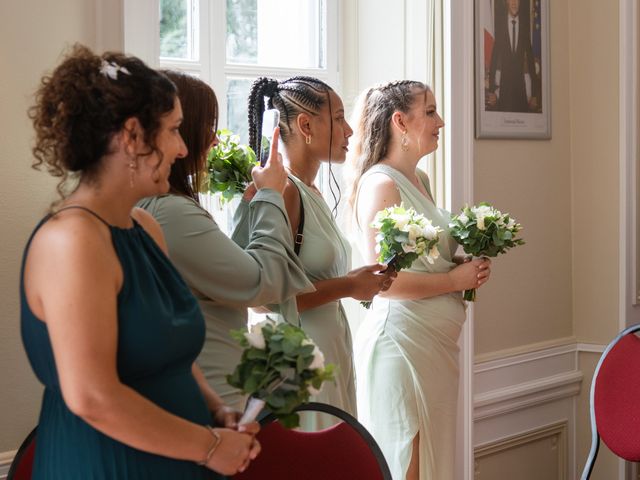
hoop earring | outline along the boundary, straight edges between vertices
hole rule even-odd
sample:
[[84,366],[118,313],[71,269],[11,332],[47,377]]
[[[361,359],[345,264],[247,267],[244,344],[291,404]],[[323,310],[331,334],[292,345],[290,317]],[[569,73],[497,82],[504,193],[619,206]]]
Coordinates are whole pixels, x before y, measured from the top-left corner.
[[135,175],[136,165],[133,159],[129,161],[129,170],[130,175],[129,182],[130,188],[133,188],[135,184]]
[[310,134],[308,137],[305,137],[305,143],[308,145],[312,144],[311,143],[312,138]]
[[407,130],[402,133],[401,140],[401,147],[402,151],[407,152],[409,149],[409,143],[407,134]]

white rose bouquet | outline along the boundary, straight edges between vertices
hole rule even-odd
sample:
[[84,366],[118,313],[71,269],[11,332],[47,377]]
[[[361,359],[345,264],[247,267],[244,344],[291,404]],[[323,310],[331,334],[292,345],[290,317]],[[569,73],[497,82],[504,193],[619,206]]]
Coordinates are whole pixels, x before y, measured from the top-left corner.
[[235,330],[231,332],[232,337],[245,349],[240,363],[232,374],[227,376],[227,382],[250,396],[249,405],[239,423],[242,424],[254,420],[265,405],[277,417],[284,426],[291,428],[299,426],[299,416],[293,410],[301,404],[309,401],[310,395],[317,395],[320,391],[323,382],[334,379],[334,365],[324,363],[324,356],[320,350],[301,328],[284,322],[278,323],[271,320],[266,320],[252,326],[249,330]]
[[[408,268],[419,258],[423,258],[431,264],[439,257],[439,251],[437,245],[441,228],[433,225],[431,221],[411,208],[406,210],[402,204],[398,206],[393,206],[380,211],[375,216],[371,226],[377,230],[376,239],[376,253],[378,253],[378,261],[387,264],[389,268],[393,268],[397,271]],[[365,308],[369,308],[372,302],[360,302]]]
[[[449,225],[450,229],[450,235],[462,246],[465,253],[478,257],[495,257],[516,246],[525,244],[524,240],[515,237],[523,227],[506,213],[504,214],[487,203],[483,203],[473,207],[465,206],[459,215],[453,216]],[[464,299],[468,301],[475,301],[476,289],[464,291]]]
[[210,193],[221,192],[221,201],[229,201],[236,195],[241,195],[252,181],[251,171],[258,163],[254,151],[248,146],[240,143],[240,137],[227,130],[218,130],[216,133],[219,143],[209,151],[207,158],[208,166],[208,189]]

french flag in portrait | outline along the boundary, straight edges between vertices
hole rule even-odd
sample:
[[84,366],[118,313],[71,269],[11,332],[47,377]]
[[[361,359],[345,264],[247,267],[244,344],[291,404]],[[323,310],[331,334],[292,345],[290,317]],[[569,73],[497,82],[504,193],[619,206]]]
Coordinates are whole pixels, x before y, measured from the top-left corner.
[[495,39],[494,26],[494,1],[492,0],[480,2],[481,7],[483,10],[481,16],[483,20],[483,24],[481,27],[484,33],[484,65],[487,72],[490,69],[491,59]]

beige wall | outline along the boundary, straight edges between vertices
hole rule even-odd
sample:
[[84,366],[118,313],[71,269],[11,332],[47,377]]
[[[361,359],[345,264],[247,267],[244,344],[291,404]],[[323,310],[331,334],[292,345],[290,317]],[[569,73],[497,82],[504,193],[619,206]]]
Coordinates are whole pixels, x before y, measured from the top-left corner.
[[[619,113],[618,2],[603,2],[596,0],[569,0],[571,13],[569,46],[571,51],[571,69],[572,87],[570,93],[572,124],[571,133],[573,206],[572,210],[573,234],[573,299],[575,334],[581,342],[607,343],[618,331],[618,309],[619,275],[618,258],[619,216],[618,117]],[[596,253],[600,251],[607,252],[602,256]]]
[[36,423],[41,391],[24,356],[19,329],[19,307],[18,284],[21,253],[28,236],[54,196],[55,183],[45,174],[30,170],[32,129],[26,114],[33,93],[43,72],[55,65],[65,45],[79,41],[91,46],[95,43],[95,17],[94,2],[85,0],[58,0],[54,2],[36,0],[0,1],[0,95],[0,159],[3,173],[0,182],[0,209],[2,222],[2,247],[0,251],[0,303],[4,312],[0,318],[0,363],[2,367],[2,393],[0,397],[0,452],[16,449],[22,439]]
[[570,92],[573,87],[571,83],[568,24],[570,14],[567,2],[551,1],[550,5],[551,41],[551,86],[552,140],[476,140],[474,164],[474,202],[489,201],[500,209],[511,212],[524,227],[522,234],[528,243],[493,261],[493,273],[491,281],[479,291],[475,312],[476,355],[480,356],[498,351],[518,348],[532,343],[547,342],[573,335],[572,313],[571,146],[571,117]]

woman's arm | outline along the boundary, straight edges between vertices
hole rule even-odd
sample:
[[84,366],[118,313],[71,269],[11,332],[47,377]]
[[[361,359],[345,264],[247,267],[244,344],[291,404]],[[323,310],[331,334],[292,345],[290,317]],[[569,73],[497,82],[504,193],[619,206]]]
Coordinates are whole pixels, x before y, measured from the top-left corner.
[[[63,218],[50,220],[35,236],[27,258],[25,277],[27,300],[35,315],[46,323],[51,343],[63,398],[71,411],[101,432],[132,447],[163,456],[185,460],[200,461],[205,458],[212,442],[212,434],[206,428],[169,413],[120,382],[116,368],[117,340],[117,295],[122,285],[123,277],[121,267],[111,243],[110,232],[94,219],[77,215],[67,215]],[[251,437],[224,429],[217,429],[222,441],[207,466],[221,472],[233,472],[242,466],[250,454]]]
[[[406,300],[428,298],[452,292],[475,288],[483,284],[488,278],[489,271],[484,260],[474,260],[470,262],[463,263],[446,273],[429,273],[401,272],[388,290],[380,294],[387,298]],[[366,198],[367,202],[361,201],[357,202],[356,208],[357,220],[361,230],[361,245],[364,245],[363,254],[365,261],[371,261],[377,257],[375,250],[376,242],[375,238],[376,232],[370,225],[378,211],[401,203],[401,198],[394,181],[386,175],[381,173],[368,176],[360,187],[359,198]]]
[[[315,291],[296,296],[298,312],[302,312],[339,299],[349,297],[359,300],[370,300],[382,290],[388,288],[395,277],[394,273],[385,274],[379,273],[387,268],[374,261],[370,265],[350,271],[346,276],[314,282]],[[283,194],[286,210],[291,223],[291,229],[294,236],[297,232],[300,220],[301,202],[298,189],[289,178]]]

